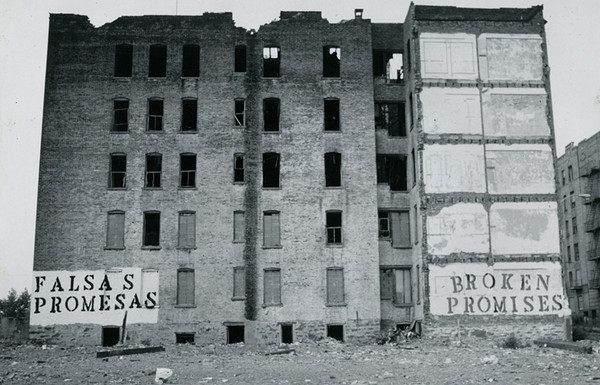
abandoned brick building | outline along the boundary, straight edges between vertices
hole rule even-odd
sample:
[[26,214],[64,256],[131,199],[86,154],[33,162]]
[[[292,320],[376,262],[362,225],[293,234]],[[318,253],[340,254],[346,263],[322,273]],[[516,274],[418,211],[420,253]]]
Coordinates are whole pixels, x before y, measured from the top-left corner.
[[425,335],[450,335],[459,321],[464,334],[562,336],[569,313],[562,282],[554,176],[555,148],[542,8],[480,9],[411,5],[404,23],[371,23],[357,8],[353,19],[331,24],[317,12],[281,12],[280,18],[254,31],[236,27],[230,13],[177,16],[123,17],[95,29],[84,15],[52,14],[50,21],[31,317],[32,327],[82,342],[110,345],[122,338],[124,326],[131,341],[259,342],[272,343],[329,337],[352,342],[369,342],[388,327],[422,321]]

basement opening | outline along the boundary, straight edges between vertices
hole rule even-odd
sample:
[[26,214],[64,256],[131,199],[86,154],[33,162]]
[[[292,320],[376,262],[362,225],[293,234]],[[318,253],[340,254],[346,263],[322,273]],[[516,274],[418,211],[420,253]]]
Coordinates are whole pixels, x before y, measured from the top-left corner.
[[244,325],[228,325],[227,328],[227,342],[228,344],[243,343],[244,341]]
[[291,324],[281,324],[281,343],[284,344],[289,344],[293,343],[293,325]]
[[107,347],[116,345],[119,343],[120,335],[120,328],[116,326],[106,326],[102,328],[102,346]]
[[337,340],[342,342],[344,341],[343,332],[343,325],[328,324],[327,327],[327,337],[329,337]]
[[180,344],[187,343],[194,344],[195,342],[195,333],[175,333],[176,335],[176,343]]

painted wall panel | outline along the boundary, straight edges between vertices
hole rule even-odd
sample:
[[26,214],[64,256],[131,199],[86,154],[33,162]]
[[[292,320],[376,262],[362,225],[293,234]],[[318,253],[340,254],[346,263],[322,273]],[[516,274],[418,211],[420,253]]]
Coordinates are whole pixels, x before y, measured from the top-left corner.
[[478,89],[432,88],[424,88],[419,96],[422,104],[423,118],[423,128],[424,132],[434,134],[456,133],[463,134],[473,134],[482,135],[481,122],[481,113],[479,92]]
[[486,156],[487,160],[489,192],[493,194],[529,194],[554,193],[554,174],[552,150],[547,144],[514,144],[509,146],[500,144],[491,144],[486,147]]
[[451,34],[421,33],[420,38],[421,64],[422,78],[429,78],[464,79],[477,79],[476,43],[475,35],[465,34]]
[[427,193],[464,192],[485,192],[485,178],[484,169],[483,146],[479,145],[464,144],[456,145],[446,145],[433,144],[425,146],[422,152],[424,173],[425,191]]
[[542,39],[539,35],[529,34],[483,34],[478,37],[479,54],[480,58],[481,79],[490,80],[520,80],[524,81],[528,80],[541,81],[543,74]]
[[428,252],[433,255],[448,255],[452,253],[466,252],[469,253],[489,253],[489,247],[488,214],[482,204],[469,203],[460,203],[444,208],[438,213],[427,217],[427,230]]
[[498,255],[521,254],[533,254],[560,253],[557,208],[556,202],[502,202],[492,204],[490,210],[491,240],[493,254]]
[[84,323],[106,325],[120,325],[127,311],[127,323],[156,323],[158,318],[159,298],[159,273],[155,270],[146,271],[138,268],[118,268],[120,269],[80,271],[34,271],[30,318],[32,325],[43,325]]
[[550,131],[546,115],[547,95],[543,89],[513,89],[484,89],[482,93],[482,101],[485,132],[487,136],[546,136],[550,135]]
[[560,262],[513,262],[497,263],[491,266],[485,263],[454,263],[443,266],[429,265],[430,296],[430,310],[432,314],[448,316],[465,314],[474,315],[548,315],[552,314],[561,315],[568,313],[568,305],[563,295],[563,288]]

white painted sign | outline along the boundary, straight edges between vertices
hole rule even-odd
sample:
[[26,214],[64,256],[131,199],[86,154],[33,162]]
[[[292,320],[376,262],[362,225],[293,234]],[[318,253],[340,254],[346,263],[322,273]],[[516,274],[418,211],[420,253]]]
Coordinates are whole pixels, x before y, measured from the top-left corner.
[[159,274],[157,270],[136,268],[117,268],[105,270],[73,271],[33,271],[33,289],[30,313],[31,325],[44,325],[86,323],[106,325],[120,325],[127,311],[127,323],[156,323],[158,318],[159,298]]
[[485,263],[454,263],[443,266],[429,265],[430,309],[432,314],[448,316],[465,314],[476,315],[546,315],[553,314],[562,315],[568,313],[568,306],[564,297],[560,262],[511,262],[497,263],[491,266]]

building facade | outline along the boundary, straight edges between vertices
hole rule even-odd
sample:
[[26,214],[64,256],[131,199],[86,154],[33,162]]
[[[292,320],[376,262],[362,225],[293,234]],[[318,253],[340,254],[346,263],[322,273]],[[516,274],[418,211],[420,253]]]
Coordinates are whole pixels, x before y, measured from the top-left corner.
[[382,329],[422,320],[426,333],[449,334],[460,321],[468,334],[495,325],[490,334],[507,335],[518,323],[524,336],[533,330],[548,336],[564,336],[563,323],[568,314],[562,284],[553,167],[555,156],[542,8],[486,10],[411,5],[404,24],[373,23],[356,10],[353,19],[333,24],[322,18],[320,12],[281,12],[280,19],[250,31],[235,26],[230,13],[183,16],[124,17],[95,29],[84,15],[51,15],[41,156],[31,325],[49,326],[51,331],[69,330],[71,338],[108,345],[128,336],[130,340],[285,343],[328,336],[345,341],[372,342]]
[[580,142],[576,147],[572,142],[565,149],[565,154],[557,159],[557,192],[559,203],[559,213],[561,232],[561,251],[565,272],[565,284],[571,309],[574,315],[582,321],[597,321],[600,304],[599,299],[600,281],[598,261],[600,255],[598,242],[600,234],[600,157],[598,150],[600,143],[600,133]]

